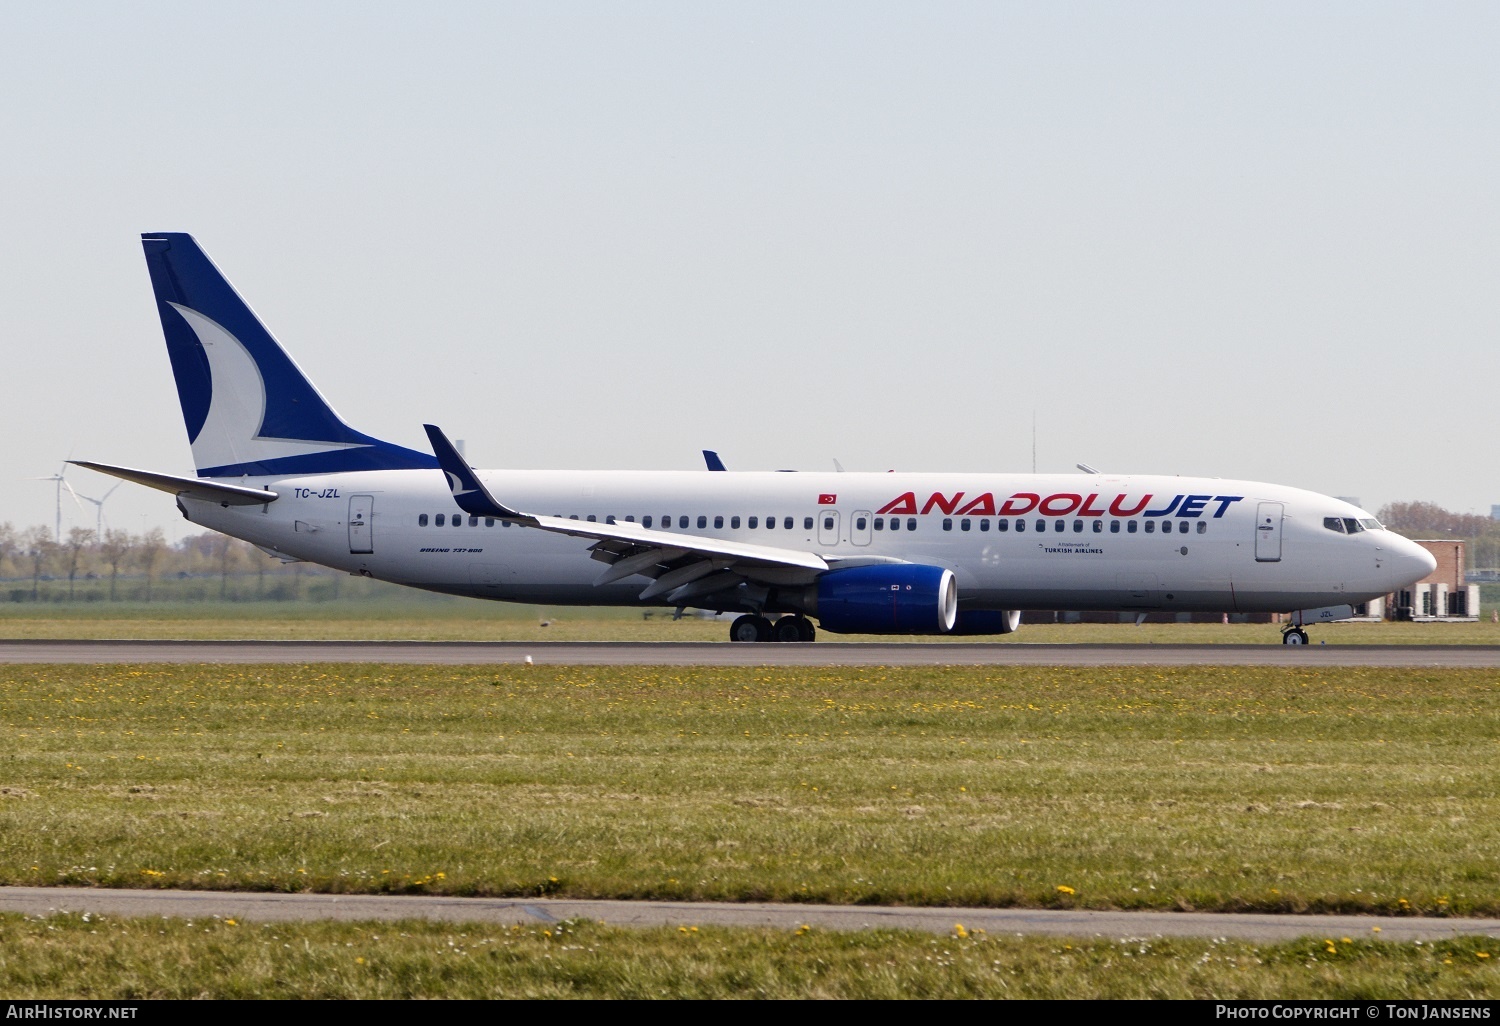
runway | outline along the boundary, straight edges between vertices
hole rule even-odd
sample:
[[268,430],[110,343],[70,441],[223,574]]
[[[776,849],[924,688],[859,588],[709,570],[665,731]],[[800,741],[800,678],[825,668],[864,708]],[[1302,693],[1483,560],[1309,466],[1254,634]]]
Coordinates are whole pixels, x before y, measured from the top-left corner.
[[123,663],[274,663],[515,664],[529,661],[543,665],[795,666],[1121,666],[1422,667],[1500,668],[1500,646],[1264,645],[1226,645],[959,643],[861,643],[759,644],[652,642],[198,641],[0,640],[0,663],[118,664]]
[[68,912],[137,917],[231,918],[248,922],[328,920],[381,921],[412,919],[504,925],[541,925],[568,919],[587,919],[620,926],[726,926],[795,929],[804,925],[826,930],[903,929],[943,934],[952,932],[956,924],[998,935],[1040,935],[1120,939],[1164,936],[1223,937],[1270,942],[1306,937],[1349,936],[1390,941],[1439,940],[1467,934],[1500,938],[1500,919],[1269,915],[1162,912],[707,903],[699,902],[473,898],[424,896],[344,895],[73,888],[0,887],[0,911],[38,916]]

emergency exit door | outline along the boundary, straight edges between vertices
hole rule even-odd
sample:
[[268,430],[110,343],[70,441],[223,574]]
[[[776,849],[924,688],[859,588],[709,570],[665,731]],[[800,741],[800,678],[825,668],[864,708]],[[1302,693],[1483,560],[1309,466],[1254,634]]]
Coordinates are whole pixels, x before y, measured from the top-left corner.
[[1260,562],[1280,561],[1282,546],[1282,525],[1284,504],[1275,502],[1263,502],[1258,504],[1255,547],[1256,560]]
[[825,509],[818,512],[818,544],[823,547],[832,547],[838,545],[840,540],[840,532],[839,527],[840,515],[837,511]]
[[349,545],[351,554],[364,554],[373,553],[372,521],[373,513],[373,495],[352,495],[350,499],[348,526]]

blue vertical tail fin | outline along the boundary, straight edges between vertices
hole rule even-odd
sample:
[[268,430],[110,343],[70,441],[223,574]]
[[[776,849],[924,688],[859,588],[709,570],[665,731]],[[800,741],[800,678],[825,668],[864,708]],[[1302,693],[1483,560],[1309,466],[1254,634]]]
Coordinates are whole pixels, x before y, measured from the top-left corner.
[[200,477],[260,476],[384,469],[436,468],[433,456],[364,435],[344,422],[272,336],[190,235],[179,233],[147,233],[142,242],[197,472]]

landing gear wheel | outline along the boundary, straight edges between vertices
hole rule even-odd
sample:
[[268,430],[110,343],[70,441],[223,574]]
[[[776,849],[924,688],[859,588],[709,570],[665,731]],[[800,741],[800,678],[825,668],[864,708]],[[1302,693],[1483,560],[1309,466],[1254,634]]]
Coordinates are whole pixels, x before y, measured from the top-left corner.
[[732,622],[730,630],[730,641],[735,642],[763,642],[772,640],[772,625],[765,617],[752,614],[744,614]]
[[776,621],[772,628],[772,640],[778,642],[807,642],[812,641],[815,633],[811,622],[804,617],[798,616],[784,616]]
[[1294,627],[1283,632],[1283,645],[1306,645],[1310,642],[1307,633],[1299,627]]

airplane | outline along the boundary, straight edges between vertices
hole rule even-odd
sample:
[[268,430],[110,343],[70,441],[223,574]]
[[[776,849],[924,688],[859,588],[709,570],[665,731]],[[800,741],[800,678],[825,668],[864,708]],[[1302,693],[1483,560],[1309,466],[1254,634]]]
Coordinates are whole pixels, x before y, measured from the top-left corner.
[[720,472],[473,470],[437,425],[424,425],[432,453],[411,449],[362,433],[341,419],[190,235],[146,233],[142,241],[197,476],[185,477],[85,461],[77,465],[173,494],[186,520],[257,545],[272,555],[435,592],[512,602],[690,608],[739,613],[728,633],[735,642],[812,641],[819,630],[841,634],[1006,635],[1018,629],[1022,609],[1293,614],[1282,635],[1285,644],[1308,644],[1306,625],[1352,616],[1354,605],[1406,587],[1435,569],[1433,556],[1353,505],[1306,490],[1250,481],[1114,474]]

